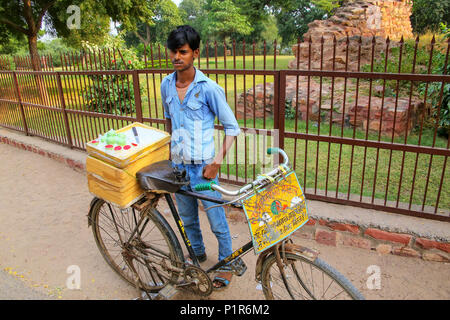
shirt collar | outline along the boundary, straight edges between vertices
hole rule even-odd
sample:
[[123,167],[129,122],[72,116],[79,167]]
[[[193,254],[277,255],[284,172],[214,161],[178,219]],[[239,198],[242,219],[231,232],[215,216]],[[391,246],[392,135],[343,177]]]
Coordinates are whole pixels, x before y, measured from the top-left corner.
[[[203,72],[198,69],[194,67],[195,71],[195,76],[193,82],[194,86],[195,85],[199,82],[207,81],[208,78],[206,76]],[[171,83],[175,81],[176,75],[176,71],[171,74],[170,83],[171,81]]]

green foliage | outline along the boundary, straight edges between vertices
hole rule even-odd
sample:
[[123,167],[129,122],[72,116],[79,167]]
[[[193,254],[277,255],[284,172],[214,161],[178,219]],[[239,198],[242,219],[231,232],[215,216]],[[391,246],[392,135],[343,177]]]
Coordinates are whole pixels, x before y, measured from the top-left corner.
[[[405,40],[402,50],[401,65],[399,70],[400,52],[400,46],[395,46],[389,50],[387,64],[386,63],[386,54],[384,51],[380,54],[380,58],[374,60],[373,72],[402,73],[413,73],[413,67],[415,48],[416,44],[414,39]],[[424,74],[428,72],[428,66],[430,57],[430,53],[425,46],[418,46],[415,64],[414,73]],[[439,50],[435,50],[432,57],[431,65],[436,66],[442,64],[445,57]],[[397,81],[387,81],[386,86],[387,90],[391,90],[395,92],[397,84]],[[401,80],[399,83],[399,87],[405,89],[410,89],[411,81]],[[371,72],[371,64],[367,64],[362,66],[361,70],[364,72]],[[434,72],[438,73],[440,71],[436,70]]]
[[149,22],[138,22],[136,30],[125,33],[125,40],[128,46],[129,45],[137,46],[139,43],[143,43],[147,45],[150,43],[165,43],[169,34],[175,27],[184,24],[179,10],[173,1],[169,0],[161,0],[157,5],[154,11],[154,14]]
[[[84,97],[90,110],[97,112],[113,114],[123,113],[128,114],[135,112],[135,104],[133,83],[129,75],[117,74],[111,75],[89,75],[90,80],[90,88],[84,93]],[[125,47],[124,41],[120,34],[114,37],[110,35],[106,38],[104,49],[119,49],[120,54],[116,53],[116,59],[111,62],[104,60],[98,65],[98,69],[109,70],[127,70],[140,69],[144,68],[144,63],[142,59],[139,59],[134,51]],[[98,52],[99,47],[86,41],[82,43],[84,48],[94,52]]]
[[286,100],[285,103],[285,118],[288,119],[295,119],[295,109],[292,105],[292,101],[290,100]]
[[14,34],[7,30],[4,25],[0,25],[0,54],[11,54],[9,55],[15,54],[19,51],[23,50],[27,50],[28,45],[25,36],[22,34]]
[[413,29],[415,33],[422,34],[428,31],[438,31],[440,23],[450,24],[450,0],[413,0],[412,14],[410,19]]
[[240,8],[235,5],[232,0],[226,0],[222,1],[216,0],[208,0],[206,6],[206,15],[201,17],[202,23],[202,29],[206,37],[216,39],[222,40],[228,37],[239,34],[242,35],[249,35],[253,29],[250,24],[246,16],[242,14]]
[[[135,110],[135,103],[133,83],[128,79],[128,75],[118,74],[111,75],[88,75],[91,84],[88,90],[85,91],[84,95],[84,99],[90,111],[111,114],[132,114]],[[114,61],[113,65],[108,69],[115,70],[126,70],[132,69],[131,63],[125,63],[121,60]]]
[[[424,83],[419,85],[419,92],[423,95],[425,94],[425,90],[427,90],[427,95],[431,100],[431,121],[430,125],[434,126],[436,122],[437,118],[439,118],[438,123],[442,133],[448,136],[450,132],[450,83],[440,83],[432,82],[428,86]],[[440,54],[441,59],[438,66],[433,73],[444,74],[450,74],[450,66],[449,62],[445,67],[445,55]],[[448,28],[446,24],[441,24],[441,30],[444,34],[444,38],[450,38],[450,28]]]
[[[37,55],[37,37],[39,32],[42,28],[44,20],[47,32],[54,36],[70,38],[72,30],[67,27],[67,20],[73,13],[67,13],[68,7],[72,5],[83,6],[92,11],[85,16],[92,19],[90,24],[89,21],[84,22],[86,27],[91,29],[90,34],[104,34],[104,30],[94,30],[99,27],[94,22],[97,16],[101,17],[99,25],[104,26],[106,21],[105,16],[111,17],[114,22],[118,22],[124,26],[127,30],[135,30],[137,21],[150,21],[156,4],[158,0],[100,0],[96,1],[92,0],[60,0],[20,1],[0,0],[0,25],[6,26],[7,30],[11,32],[25,34],[28,38],[29,46],[34,68],[38,68]],[[80,33],[79,37],[83,37],[83,31],[77,31]],[[77,42],[82,42],[79,38]]]
[[85,0],[80,5],[80,29],[72,29],[63,39],[65,44],[73,48],[81,48],[81,41],[89,41],[90,43],[94,43],[101,46],[105,40],[110,28],[110,19],[101,3],[95,0]]
[[332,14],[336,9],[340,7],[339,0],[311,0],[311,2],[319,8],[325,11],[330,14]]
[[206,0],[183,0],[179,5],[178,10],[179,8],[180,15],[183,21],[183,24],[187,24],[191,26],[201,35],[202,39],[206,38],[202,29],[202,21],[201,17],[204,16],[205,12]]
[[292,3],[290,7],[284,8],[278,11],[275,15],[280,36],[282,37],[282,45],[285,46],[296,41],[298,37],[302,38],[303,34],[307,32],[309,23],[315,20],[320,20],[326,18],[326,11],[311,4],[310,0],[291,0]]

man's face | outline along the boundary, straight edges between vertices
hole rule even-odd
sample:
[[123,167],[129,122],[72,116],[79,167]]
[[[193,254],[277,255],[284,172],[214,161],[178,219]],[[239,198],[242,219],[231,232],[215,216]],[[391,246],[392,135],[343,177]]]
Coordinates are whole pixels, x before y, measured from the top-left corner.
[[169,57],[173,64],[175,70],[178,71],[183,71],[187,70],[193,66],[194,60],[194,59],[198,57],[199,53],[199,49],[193,50],[190,48],[189,44],[186,44],[174,50],[169,50]]

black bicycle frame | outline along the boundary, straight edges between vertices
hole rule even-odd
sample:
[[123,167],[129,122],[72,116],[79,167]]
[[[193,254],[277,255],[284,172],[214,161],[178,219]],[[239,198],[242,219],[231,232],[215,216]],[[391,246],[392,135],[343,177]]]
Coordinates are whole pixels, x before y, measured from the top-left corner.
[[[195,265],[199,267],[200,265],[185,231],[183,223],[176,208],[172,198],[170,194],[166,193],[165,197],[181,235],[184,243],[188,251],[190,257]],[[235,259],[245,254],[253,248],[253,243],[254,242],[250,241],[235,251],[231,254],[220,261],[206,271],[208,273],[216,270]],[[216,198],[203,195],[199,193],[182,190],[180,190],[175,193],[187,196],[220,204],[227,202],[226,200]],[[242,208],[241,204],[231,204],[231,206],[238,208]]]

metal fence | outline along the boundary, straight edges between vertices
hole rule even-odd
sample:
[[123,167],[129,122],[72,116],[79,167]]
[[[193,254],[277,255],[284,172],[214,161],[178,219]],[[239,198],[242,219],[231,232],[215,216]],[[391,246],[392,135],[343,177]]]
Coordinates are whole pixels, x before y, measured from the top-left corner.
[[[446,160],[450,156],[449,139],[439,135],[441,108],[449,108],[443,103],[450,80],[448,70],[449,41],[439,47],[434,38],[426,47],[426,53],[419,49],[419,40],[395,43],[385,40],[346,37],[342,40],[310,39],[293,47],[296,57],[288,62],[280,60],[275,42],[272,53],[268,55],[265,45],[259,49],[262,54],[257,56],[256,45],[240,44],[238,53],[236,43],[222,45],[223,57],[218,56],[218,43],[207,44],[202,59],[197,61],[197,67],[224,88],[227,99],[238,120],[242,131],[220,171],[220,180],[239,185],[252,180],[268,166],[266,158],[257,156],[269,146],[277,144],[287,152],[308,198],[445,221],[450,221],[450,194],[447,187],[450,180],[450,170]],[[124,59],[120,51],[112,50],[61,54],[61,71],[55,71],[51,57],[46,57],[46,71],[29,71],[25,59],[15,59],[16,70],[0,71],[0,125],[84,151],[86,142],[113,128],[120,128],[137,120],[164,130],[164,118],[159,89],[163,77],[171,72],[166,49],[147,47],[143,58],[148,68],[136,70],[113,70],[118,59]],[[222,141],[223,127],[216,122],[217,148]],[[432,73],[436,66],[443,64],[443,71]],[[7,69],[8,63],[0,59],[3,69]]]

